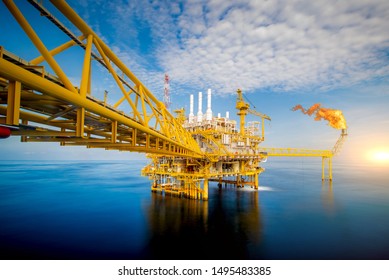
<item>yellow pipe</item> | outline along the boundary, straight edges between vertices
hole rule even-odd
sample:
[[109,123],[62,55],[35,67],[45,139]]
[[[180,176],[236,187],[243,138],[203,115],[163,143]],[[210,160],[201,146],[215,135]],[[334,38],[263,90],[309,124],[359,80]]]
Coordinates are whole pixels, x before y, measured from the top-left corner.
[[123,85],[113,68],[97,40],[96,36],[94,39],[95,45],[103,59],[109,71],[112,75],[128,102],[131,106],[135,115],[139,118],[138,119],[142,124],[143,122],[143,121],[137,110],[136,106],[133,103],[126,91]]
[[240,110],[239,116],[240,114],[240,133],[243,137],[245,133],[245,112],[241,111]]
[[[23,123],[23,121],[29,121],[33,122],[47,125],[64,129],[74,130],[76,126],[66,123],[62,122],[58,122],[48,121],[46,117],[39,115],[34,114],[24,111],[20,111],[20,117],[22,120],[22,124],[26,125],[29,123]],[[88,128],[84,129],[88,132],[93,132],[93,134],[105,137],[109,137],[111,135],[106,132],[98,131],[91,129],[86,129]],[[7,108],[8,107],[2,106],[0,104],[0,114],[6,114]],[[71,121],[72,124],[75,121]],[[14,135],[13,132],[12,135]]]
[[[93,37],[92,35],[88,35],[87,39],[87,43],[84,56],[84,60],[82,72],[82,76],[80,86],[80,96],[84,98],[86,98],[87,93],[90,83],[90,79],[91,79],[90,75],[91,57],[91,51],[92,47]],[[76,133],[77,137],[84,137],[85,115],[85,108],[79,108],[77,111],[77,124]]]
[[149,119],[147,113],[147,112],[144,100],[145,98],[143,88],[140,84],[140,86],[138,86],[138,90],[141,98],[141,102],[143,114],[144,120],[146,125],[147,123],[148,125]]
[[262,122],[262,134],[261,137],[263,142],[265,138],[264,133],[265,135],[264,128],[264,120],[265,120],[263,116],[261,120]]
[[331,157],[333,153],[329,150],[313,150],[309,149],[289,148],[265,148],[263,147],[258,151],[263,152],[267,152],[267,156],[282,156],[301,157],[299,156],[308,157]]
[[113,121],[111,127],[112,132],[111,135],[111,143],[116,143],[117,139],[117,129],[118,125],[117,121]]
[[167,137],[160,133],[142,125],[105,107],[87,99],[60,86],[7,61],[0,57],[0,76],[12,80],[20,81],[23,85],[58,99],[63,100],[72,104],[78,106],[107,118],[129,126],[164,140],[177,146],[181,147],[185,150],[192,152],[194,157],[198,157],[202,155],[200,151],[196,149],[198,147],[187,147]]
[[20,11],[14,3],[10,0],[3,0],[4,3],[18,22],[28,36],[48,63],[53,70],[57,75],[69,91],[76,92],[76,90],[65,74],[57,63],[53,58],[43,43]]
[[[126,66],[114,53],[94,32],[83,20],[65,1],[60,1],[50,0],[51,3],[64,15],[84,34],[92,34],[109,59],[126,75],[137,85],[141,85],[144,90],[150,99],[158,105],[159,107],[164,108],[163,103],[158,100],[143,84]],[[165,108],[167,114],[171,115]]]
[[77,110],[77,114],[76,131],[76,136],[79,137],[84,137],[85,118],[85,108],[80,108],[78,109]]
[[35,130],[37,131],[25,130],[14,130],[16,131],[12,131],[12,135],[15,136],[36,136],[55,137],[74,136],[76,136],[74,132],[58,131],[49,130],[47,131],[43,131]]
[[329,168],[328,166],[329,170],[328,173],[329,171],[329,179],[331,182],[333,178],[332,175],[332,157],[330,157],[328,158],[329,164]]
[[20,108],[21,90],[21,83],[17,81],[11,81],[8,86],[7,106],[6,119],[6,123],[10,125],[19,125]]
[[88,35],[87,39],[87,43],[85,51],[84,61],[82,73],[82,77],[80,85],[80,94],[82,97],[86,97],[89,81],[92,78],[88,75],[90,74],[91,58],[91,51],[92,47],[93,37],[92,35]]
[[[116,102],[113,106],[113,108],[117,108],[126,98],[126,96],[124,95],[119,99],[120,100]],[[130,92],[132,91],[131,89]]]
[[[77,44],[75,41],[71,40],[57,47],[50,51],[49,52],[51,56],[54,56],[71,47]],[[42,56],[40,56],[28,62],[31,64],[36,65],[37,65],[45,61],[45,58]],[[86,37],[82,35],[82,36],[77,37],[81,40],[82,40]]]

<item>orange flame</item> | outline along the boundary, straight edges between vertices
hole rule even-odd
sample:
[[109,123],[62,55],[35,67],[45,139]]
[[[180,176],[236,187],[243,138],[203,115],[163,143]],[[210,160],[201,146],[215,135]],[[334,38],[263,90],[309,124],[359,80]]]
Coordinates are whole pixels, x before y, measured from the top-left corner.
[[328,121],[330,126],[337,129],[346,129],[347,127],[345,119],[343,115],[342,111],[333,109],[326,108],[322,108],[320,104],[318,103],[312,106],[308,109],[304,109],[301,105],[297,105],[291,109],[294,111],[299,110],[300,110],[305,114],[311,116],[315,113],[315,120],[318,121],[323,120],[323,119]]

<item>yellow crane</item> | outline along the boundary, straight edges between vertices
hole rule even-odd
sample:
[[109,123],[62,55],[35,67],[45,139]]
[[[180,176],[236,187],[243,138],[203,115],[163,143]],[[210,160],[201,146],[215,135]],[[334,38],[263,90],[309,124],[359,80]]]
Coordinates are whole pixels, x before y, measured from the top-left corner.
[[247,114],[247,112],[250,106],[249,105],[249,104],[244,101],[242,92],[239,88],[237,91],[237,96],[236,109],[238,110],[237,114],[240,118],[240,134],[243,135],[245,134],[245,118]]
[[242,90],[238,88],[237,93],[237,97],[236,108],[238,111],[237,115],[240,117],[240,131],[241,135],[245,135],[245,118],[248,113],[257,116],[261,118],[262,132],[261,137],[263,142],[265,133],[264,128],[264,121],[265,119],[271,121],[271,118],[267,115],[259,112],[253,109],[250,109],[250,105],[244,100]]

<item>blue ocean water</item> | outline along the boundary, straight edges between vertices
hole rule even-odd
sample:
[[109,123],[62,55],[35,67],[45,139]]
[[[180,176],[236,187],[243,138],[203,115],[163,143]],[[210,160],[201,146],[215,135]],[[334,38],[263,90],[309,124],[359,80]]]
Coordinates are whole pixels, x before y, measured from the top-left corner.
[[216,184],[211,184],[209,201],[198,201],[161,196],[150,192],[150,184],[147,178],[140,176],[140,170],[147,162],[141,161],[11,161],[0,162],[0,259],[389,259],[389,173],[386,167],[334,164],[334,183],[321,182],[321,161],[304,159],[290,161],[273,159],[263,165],[267,169],[260,177],[260,191],[255,191],[249,188],[237,189],[229,185],[219,189]]

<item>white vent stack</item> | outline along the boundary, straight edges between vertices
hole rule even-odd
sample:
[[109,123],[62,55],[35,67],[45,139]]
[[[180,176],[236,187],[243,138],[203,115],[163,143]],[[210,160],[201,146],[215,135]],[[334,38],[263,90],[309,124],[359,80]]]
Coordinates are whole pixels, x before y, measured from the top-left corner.
[[189,123],[193,123],[194,121],[194,96],[192,93],[190,96],[190,108],[189,119]]
[[211,101],[211,89],[208,89],[207,96],[207,104],[206,119],[207,121],[211,121],[212,120],[212,116]]
[[226,119],[229,119],[229,111],[226,111]]
[[221,118],[221,113],[218,113],[218,118]]
[[199,104],[198,105],[197,121],[198,122],[202,122],[203,117],[202,108],[202,92],[199,92],[198,99]]

